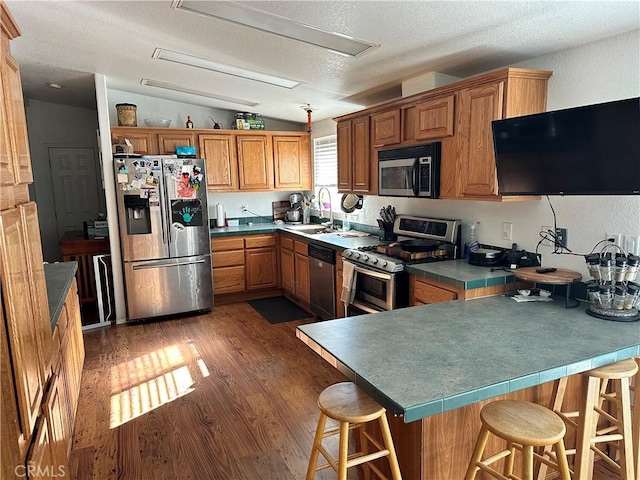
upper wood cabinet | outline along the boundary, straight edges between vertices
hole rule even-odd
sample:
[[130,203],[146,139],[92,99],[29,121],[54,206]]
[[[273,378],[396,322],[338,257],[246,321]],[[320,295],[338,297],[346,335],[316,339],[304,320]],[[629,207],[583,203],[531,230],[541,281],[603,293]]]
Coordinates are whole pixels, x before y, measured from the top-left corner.
[[236,152],[235,139],[233,135],[227,134],[200,134],[199,141],[200,154],[206,161],[207,190],[212,191],[221,191],[238,190],[239,186],[238,177],[238,164]]
[[311,170],[310,139],[308,135],[289,135],[285,136],[279,135],[272,136],[273,150],[273,156],[275,183],[275,189],[292,190],[298,189],[307,190],[311,189]]
[[124,144],[126,139],[130,141],[133,147],[134,153],[142,155],[154,155],[158,154],[158,147],[157,134],[151,131],[129,127],[111,127],[112,144]]
[[364,116],[338,123],[337,128],[338,181],[338,191],[342,193],[352,192],[362,194],[377,194],[377,168],[371,168],[378,163],[372,161],[372,148],[370,138],[370,116]]
[[158,154],[162,155],[167,154],[172,155],[176,153],[176,147],[181,146],[196,146],[196,156],[199,157],[200,155],[197,150],[198,143],[196,139],[197,135],[193,133],[173,132],[168,133],[157,133],[158,149]]
[[375,114],[371,116],[371,125],[372,143],[374,148],[377,148],[400,143],[401,139],[401,110],[398,108],[388,111]]
[[455,96],[451,94],[444,97],[420,102],[416,104],[414,114],[414,138],[418,140],[435,139],[454,135],[454,102]]
[[542,112],[546,110],[547,85],[551,72],[516,69],[509,69],[502,74],[480,84],[461,89],[457,92],[456,135],[456,147],[457,155],[447,164],[444,160],[441,178],[447,178],[452,182],[454,198],[507,201],[528,199],[532,197],[503,197],[498,194],[498,189],[491,121]]
[[268,190],[274,188],[273,163],[273,157],[271,137],[268,135],[245,135],[236,137],[239,171],[239,184],[241,190]]

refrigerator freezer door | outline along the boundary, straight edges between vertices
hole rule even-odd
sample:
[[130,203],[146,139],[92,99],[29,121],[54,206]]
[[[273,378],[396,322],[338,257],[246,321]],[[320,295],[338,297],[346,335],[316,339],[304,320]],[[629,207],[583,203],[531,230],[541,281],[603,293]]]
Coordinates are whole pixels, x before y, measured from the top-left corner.
[[163,175],[161,162],[139,158],[116,159],[114,167],[116,178],[118,213],[121,245],[124,262],[169,258],[168,237],[162,208],[163,194]]
[[210,254],[210,236],[204,159],[170,159],[165,161],[165,174],[164,178],[165,190],[165,207],[168,219],[167,224],[169,251],[170,257],[177,257]]
[[124,263],[127,304],[127,320],[131,321],[154,317],[213,308],[213,286],[211,260],[209,255],[155,261]]

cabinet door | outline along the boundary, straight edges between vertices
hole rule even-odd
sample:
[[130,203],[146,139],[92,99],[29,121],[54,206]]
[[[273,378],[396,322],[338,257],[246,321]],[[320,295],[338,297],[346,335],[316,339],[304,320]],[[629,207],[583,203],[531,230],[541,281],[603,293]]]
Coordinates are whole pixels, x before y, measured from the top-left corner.
[[295,256],[293,251],[285,249],[281,249],[280,253],[281,271],[281,284],[283,289],[289,294],[293,294],[295,289],[295,277],[294,266]]
[[238,265],[236,266],[213,268],[214,294],[222,294],[243,292],[246,290],[245,285],[245,265]]
[[295,253],[295,295],[303,302],[310,305],[310,294],[309,271],[309,262],[308,257],[299,253]]
[[67,451],[68,451],[70,439],[70,431],[67,430],[65,424],[65,410],[64,397],[61,393],[63,390],[62,378],[56,375],[53,378],[43,406],[43,412],[47,426],[49,436],[52,459],[52,465],[61,470],[68,471]]
[[8,336],[12,359],[16,392],[20,414],[22,432],[25,438],[30,438],[35,425],[43,395],[43,383],[42,378],[43,366],[37,353],[39,343],[38,334],[33,321],[33,310],[31,302],[31,288],[29,282],[26,242],[18,208],[0,212],[0,271],[6,311]]
[[241,190],[266,190],[274,188],[273,164],[273,158],[271,144],[271,139],[266,135],[239,135],[237,138],[237,145],[239,169],[239,182]]
[[23,98],[18,64],[8,52],[4,52],[3,61],[1,67],[3,80],[2,81],[3,93],[13,156],[13,169],[15,184],[31,183],[33,179],[28,140]]
[[134,153],[145,155],[153,155],[158,154],[158,148],[157,135],[150,132],[141,132],[131,128],[112,128],[111,131],[113,144],[124,144],[127,138],[132,144]]
[[238,164],[236,152],[236,148],[233,135],[214,135],[204,134],[199,136],[199,141],[200,155],[206,160],[206,169],[207,191],[231,191],[239,189],[238,176]]
[[1,190],[6,190],[8,186],[12,186],[15,182],[13,161],[13,156],[11,146],[11,137],[9,129],[9,124],[8,109],[5,102],[4,87],[5,82],[4,75],[0,75],[0,185],[5,188]]
[[370,136],[370,120],[368,116],[352,120],[352,152],[353,174],[353,192],[368,193],[371,191],[371,157],[370,153],[371,149]]
[[74,419],[79,397],[79,392],[85,356],[84,342],[82,329],[80,307],[77,284],[74,278],[65,302],[68,325],[68,331],[70,342],[70,347],[73,360],[74,371],[72,373],[74,376],[74,383],[76,387],[72,401]]
[[417,104],[414,113],[414,127],[415,131],[414,136],[415,140],[433,139],[452,136],[454,131],[454,94],[441,98],[426,101]]
[[275,188],[280,189],[289,190],[300,189],[307,190],[311,188],[311,171],[310,148],[310,141],[309,136],[273,136],[272,140],[273,144],[273,151],[275,182]]
[[352,155],[351,121],[342,121],[337,124],[337,145],[338,191],[343,192],[350,192],[353,186]]
[[[170,133],[157,133],[158,145],[158,154],[176,154],[176,146],[197,146],[196,139],[196,135],[191,133]],[[196,157],[199,157],[198,152],[196,152]]]
[[246,271],[246,288],[248,291],[274,287],[278,286],[277,252],[275,247],[265,247],[261,248],[249,249],[245,251]]
[[401,121],[400,108],[380,113],[371,116],[371,127],[373,139],[372,138],[373,146],[376,148],[400,143],[401,139]]
[[34,440],[28,454],[26,464],[29,475],[29,479],[50,480],[56,478],[65,476],[68,472],[63,469],[59,469],[52,451],[51,436],[47,423],[44,417],[40,415],[34,434]]
[[491,127],[491,121],[502,118],[504,82],[498,82],[493,84],[464,89],[460,93],[460,131],[459,139],[460,143],[461,167],[460,173],[461,181],[461,192],[463,196],[497,197],[498,192],[496,170]]
[[50,373],[43,370],[51,353],[52,343],[51,324],[42,252],[40,230],[36,204],[32,202],[19,205],[25,243],[27,268],[31,294],[31,300],[34,328],[38,338],[39,345],[38,352],[43,369],[42,373],[43,385]]

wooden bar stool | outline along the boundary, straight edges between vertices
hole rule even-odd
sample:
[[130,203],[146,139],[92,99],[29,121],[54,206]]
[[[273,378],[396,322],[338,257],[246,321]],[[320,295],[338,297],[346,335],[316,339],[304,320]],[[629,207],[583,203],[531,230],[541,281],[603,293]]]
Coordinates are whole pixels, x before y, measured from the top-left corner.
[[[564,420],[566,425],[575,428],[577,432],[576,448],[567,450],[568,455],[575,455],[574,466],[574,479],[591,480],[593,475],[593,462],[596,455],[619,471],[623,480],[640,480],[640,478],[634,477],[634,451],[640,447],[632,447],[632,419],[630,401],[630,380],[638,371],[639,366],[632,358],[581,373],[584,396],[580,400],[579,411],[566,412],[562,410],[567,381],[566,377],[558,380],[555,387],[552,409]],[[615,448],[619,463],[609,456],[596,444],[607,443]],[[602,407],[605,401],[615,404],[614,416]],[[543,465],[539,471],[538,480],[544,479],[547,470]],[[598,426],[600,419],[606,419],[607,425]],[[549,451],[547,447],[542,455],[549,456]],[[639,429],[637,417],[633,423]],[[611,383],[614,391],[609,392]],[[638,406],[635,411],[640,411]]]
[[[374,471],[379,478],[387,479],[371,461],[387,455],[393,480],[401,480],[401,475],[386,415],[386,410],[372,399],[352,382],[343,382],[327,387],[320,395],[318,401],[320,412],[306,476],[306,480],[312,480],[317,471],[330,467],[338,474],[338,480],[346,480],[348,468],[363,464],[366,480],[371,479],[370,469]],[[322,444],[324,438],[339,434],[339,450],[337,462],[327,451]],[[384,442],[384,447],[364,429],[364,424],[378,419]],[[348,455],[349,431],[359,429],[361,451]],[[333,419],[339,422],[339,428],[324,432],[327,418]],[[317,466],[319,452],[323,455],[328,463]],[[375,446],[378,450],[374,452],[368,452],[369,443]]]
[[[561,480],[570,480],[570,474],[563,440],[566,430],[564,423],[560,417],[550,410],[540,405],[528,402],[515,400],[498,400],[483,407],[480,414],[482,425],[466,475],[464,480],[474,480],[478,471],[482,471],[500,480],[516,479],[529,480],[534,479],[534,460],[553,467],[559,472]],[[507,441],[506,449],[488,458],[482,460],[487,441],[490,433]],[[555,460],[551,460],[535,453],[533,448],[552,445],[555,450]],[[515,450],[522,451],[523,462],[521,478],[513,474]],[[506,460],[502,474],[490,466],[504,457]]]

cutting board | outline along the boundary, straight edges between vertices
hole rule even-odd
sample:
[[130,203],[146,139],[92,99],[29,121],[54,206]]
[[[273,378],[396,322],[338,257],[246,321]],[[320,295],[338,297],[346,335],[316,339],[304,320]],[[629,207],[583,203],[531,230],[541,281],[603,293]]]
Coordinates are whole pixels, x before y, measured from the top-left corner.
[[279,220],[285,221],[285,217],[286,213],[291,208],[291,204],[288,200],[286,201],[280,201],[272,202],[272,212],[274,221]]

